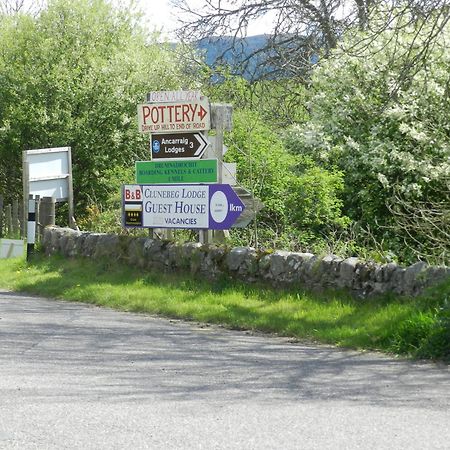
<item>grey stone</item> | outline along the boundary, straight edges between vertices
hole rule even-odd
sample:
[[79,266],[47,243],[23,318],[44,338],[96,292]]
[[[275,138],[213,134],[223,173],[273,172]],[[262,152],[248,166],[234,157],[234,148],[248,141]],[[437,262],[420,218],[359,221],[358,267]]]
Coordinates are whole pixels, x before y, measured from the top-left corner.
[[284,279],[290,283],[297,283],[301,281],[301,268],[305,262],[309,261],[313,255],[311,254],[307,254],[298,252],[294,252],[289,254],[286,259],[287,267]]
[[391,279],[393,275],[398,268],[398,264],[391,262],[386,264],[382,265],[381,274],[381,280],[379,281],[385,282],[389,282]]
[[104,235],[104,233],[89,233],[86,237],[83,244],[82,252],[82,256],[91,257],[95,256],[94,255],[95,250],[97,242],[100,236]]
[[227,272],[225,259],[228,252],[225,247],[210,246],[203,249],[204,253],[204,256],[201,263],[200,271],[204,274],[209,278],[214,278],[221,274]]
[[147,238],[144,244],[144,254],[147,260],[152,261],[160,261],[163,250],[165,246],[165,242],[157,239],[153,239]]
[[73,234],[68,235],[68,239],[66,249],[66,255],[70,257],[75,257],[77,254],[77,243],[78,239],[82,233],[80,232],[76,232]]
[[441,282],[450,276],[450,267],[429,267],[422,261],[403,269],[394,263],[378,265],[372,262],[364,262],[355,257],[343,259],[331,254],[321,258],[310,253],[304,253],[277,251],[271,254],[260,254],[252,247],[240,247],[229,249],[223,246],[207,246],[197,243],[177,244],[150,238],[133,238],[100,233],[79,232],[68,228],[48,227],[43,232],[42,244],[46,255],[59,252],[67,256],[78,256],[121,259],[135,266],[160,270],[179,269],[195,273],[200,271],[212,279],[220,274],[242,278],[247,281],[267,280],[277,285],[299,284],[312,289],[335,288],[345,287],[360,297],[366,297],[391,292],[401,295],[417,295],[426,287]]
[[226,257],[226,267],[231,271],[237,272],[240,275],[254,275],[257,271],[257,253],[255,249],[251,247],[236,247],[231,250]]
[[425,285],[426,277],[426,272],[427,264],[421,261],[420,261],[406,268],[404,274],[404,278],[405,292],[412,294],[416,293]]
[[107,258],[114,259],[118,259],[122,256],[120,251],[119,240],[118,235],[104,234],[98,236],[95,244],[95,248],[92,256],[96,259]]
[[271,277],[275,280],[280,280],[282,276],[288,269],[287,259],[291,252],[283,251],[275,251],[270,257],[270,271]]
[[431,285],[438,284],[442,282],[450,277],[450,267],[442,266],[430,266],[425,269],[426,285]]
[[80,236],[76,239],[75,248],[74,247],[75,256],[83,256],[83,251],[86,239],[87,239],[89,235],[90,234],[86,232],[82,232]]
[[358,263],[356,267],[356,271],[358,275],[358,279],[363,283],[370,281],[375,281],[375,276],[376,264],[371,262],[367,262],[369,263]]
[[186,243],[181,246],[181,259],[182,263],[181,267],[185,267],[190,269],[191,273],[196,273],[200,271],[205,257],[205,253],[203,250],[203,245],[200,243]]
[[260,258],[258,262],[259,272],[262,276],[266,276],[270,269],[271,261],[271,254],[266,254]]
[[404,282],[404,276],[406,271],[404,268],[398,267],[397,267],[395,271],[393,273],[390,281],[389,282],[392,291],[398,294],[404,294],[408,291],[405,287]]
[[335,255],[329,254],[331,255],[327,255],[320,260],[320,277],[323,287],[331,287],[335,284],[335,280],[338,276],[338,272],[339,264],[343,260]]
[[340,265],[339,276],[340,280],[339,282],[340,286],[349,288],[353,287],[353,280],[355,276],[356,268],[360,260],[356,257],[350,257],[343,260]]
[[132,265],[142,268],[144,268],[146,264],[144,252],[144,245],[147,238],[135,238],[131,240],[128,246],[128,251],[127,256],[128,262]]

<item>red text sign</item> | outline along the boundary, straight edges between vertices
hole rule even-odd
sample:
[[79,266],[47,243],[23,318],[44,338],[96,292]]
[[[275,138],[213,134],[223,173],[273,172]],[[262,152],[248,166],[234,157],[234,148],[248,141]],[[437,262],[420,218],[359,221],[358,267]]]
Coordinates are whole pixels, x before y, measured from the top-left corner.
[[179,131],[204,131],[210,129],[210,110],[208,98],[204,98],[197,101],[174,103],[138,104],[138,117],[139,131],[145,133],[151,133],[156,132],[161,133]]

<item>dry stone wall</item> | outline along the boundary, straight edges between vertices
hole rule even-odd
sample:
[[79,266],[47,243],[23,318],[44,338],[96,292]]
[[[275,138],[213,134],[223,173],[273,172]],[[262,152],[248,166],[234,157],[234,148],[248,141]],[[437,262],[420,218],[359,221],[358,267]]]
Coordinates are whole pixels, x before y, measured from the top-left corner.
[[44,231],[42,243],[46,254],[59,253],[67,257],[85,257],[97,259],[105,258],[118,260],[140,268],[165,271],[178,270],[213,278],[224,275],[250,282],[264,281],[279,286],[293,285],[313,290],[334,289],[345,289],[361,297],[365,297],[390,292],[401,295],[417,295],[426,287],[440,283],[450,276],[450,267],[436,267],[420,262],[408,267],[401,267],[394,263],[380,264],[365,262],[355,257],[343,259],[333,255],[319,257],[310,253],[279,251],[264,253],[250,247],[242,247],[230,248],[192,243],[180,244],[147,238],[75,231],[69,228],[48,227]]

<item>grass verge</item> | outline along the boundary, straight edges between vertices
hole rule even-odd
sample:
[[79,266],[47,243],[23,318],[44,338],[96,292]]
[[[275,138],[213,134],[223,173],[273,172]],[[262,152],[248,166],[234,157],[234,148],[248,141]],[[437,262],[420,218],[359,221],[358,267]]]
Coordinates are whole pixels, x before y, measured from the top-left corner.
[[231,328],[256,330],[349,348],[383,351],[415,357],[450,361],[450,282],[430,290],[423,296],[411,299],[387,296],[366,300],[358,300],[340,292],[331,292],[315,294],[298,290],[277,290],[223,279],[211,282],[187,275],[154,273],[140,270],[110,261],[96,262],[85,259],[65,259],[57,256],[47,257],[38,254],[29,264],[22,259],[0,260],[0,286],[3,288],[73,301],[80,301],[127,311],[142,312],[224,325]]

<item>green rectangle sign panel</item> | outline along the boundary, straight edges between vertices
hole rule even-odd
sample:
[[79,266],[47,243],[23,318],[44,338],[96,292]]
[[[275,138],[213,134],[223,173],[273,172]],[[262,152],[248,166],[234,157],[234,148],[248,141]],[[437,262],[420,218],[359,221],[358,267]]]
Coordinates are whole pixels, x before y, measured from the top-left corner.
[[207,183],[217,183],[218,179],[217,159],[198,159],[194,160],[180,160],[136,161],[136,183],[143,184],[164,184]]

